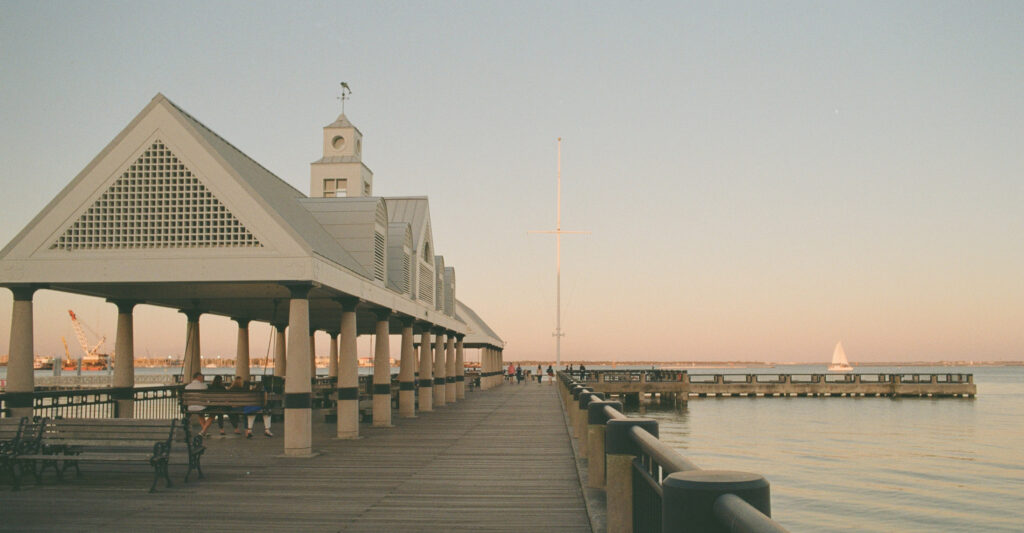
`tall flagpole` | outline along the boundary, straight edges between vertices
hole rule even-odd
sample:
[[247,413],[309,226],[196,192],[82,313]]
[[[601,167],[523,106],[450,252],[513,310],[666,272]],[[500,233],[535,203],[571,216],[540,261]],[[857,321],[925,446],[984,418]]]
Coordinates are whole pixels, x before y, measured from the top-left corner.
[[560,264],[561,252],[561,238],[562,234],[587,234],[591,232],[587,231],[562,231],[561,226],[561,139],[559,136],[557,146],[557,191],[556,226],[555,230],[543,230],[531,231],[528,233],[541,233],[554,234],[556,238],[556,329],[553,335],[556,339],[556,367],[561,367],[561,340],[565,335],[561,327],[561,305],[560,290],[561,268]]

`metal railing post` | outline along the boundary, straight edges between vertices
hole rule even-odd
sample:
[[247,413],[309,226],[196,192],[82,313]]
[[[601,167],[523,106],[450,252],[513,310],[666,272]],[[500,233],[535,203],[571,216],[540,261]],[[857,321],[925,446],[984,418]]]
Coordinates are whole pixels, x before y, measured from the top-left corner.
[[609,420],[606,427],[605,451],[606,455],[606,493],[607,531],[626,533],[633,533],[633,459],[641,452],[630,435],[632,427],[639,427],[656,437],[658,433],[658,422],[648,418],[623,419]]
[[606,426],[608,419],[604,407],[609,406],[618,411],[622,412],[622,403],[618,401],[591,401],[588,405],[588,449],[589,453],[588,464],[588,488],[604,488],[606,480],[606,463],[605,450]]
[[697,531],[712,533],[725,533],[733,530],[722,525],[716,517],[715,506],[720,497],[728,494],[735,495],[766,516],[770,518],[770,490],[768,481],[758,474],[744,472],[717,470],[692,470],[672,473],[662,481],[663,494],[662,505],[662,532]]

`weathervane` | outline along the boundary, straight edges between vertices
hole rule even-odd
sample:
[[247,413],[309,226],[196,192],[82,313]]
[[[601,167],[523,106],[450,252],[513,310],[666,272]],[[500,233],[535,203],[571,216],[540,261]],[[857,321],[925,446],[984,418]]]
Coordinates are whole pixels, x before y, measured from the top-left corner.
[[346,82],[340,82],[341,90],[341,96],[337,98],[341,101],[342,105],[342,115],[345,111],[345,101],[350,98],[352,92]]
[[561,293],[560,289],[561,269],[560,263],[561,253],[561,236],[564,234],[589,234],[589,231],[567,231],[561,229],[561,137],[558,138],[557,194],[557,205],[556,226],[555,230],[530,231],[529,233],[539,233],[554,234],[556,238],[556,329],[553,335],[556,339],[556,367],[561,367],[561,339],[566,334],[562,331],[561,324]]

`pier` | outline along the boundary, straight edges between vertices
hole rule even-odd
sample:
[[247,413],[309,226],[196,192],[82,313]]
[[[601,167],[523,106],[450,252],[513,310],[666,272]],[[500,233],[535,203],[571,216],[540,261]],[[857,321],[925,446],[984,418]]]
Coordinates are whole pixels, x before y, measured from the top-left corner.
[[636,400],[647,396],[665,401],[686,401],[692,397],[926,397],[949,398],[974,398],[978,392],[972,374],[951,373],[947,374],[731,374],[691,374],[684,370],[600,370],[572,373],[574,378],[595,392]]
[[313,423],[312,447],[317,456],[304,460],[280,455],[285,426],[274,424],[274,437],[239,438],[226,423],[228,436],[220,437],[214,425],[203,462],[205,480],[181,483],[184,466],[170,468],[174,486],[148,495],[148,475],[142,468],[131,471],[83,466],[83,478],[58,482],[50,470],[39,485],[30,479],[18,493],[2,485],[4,508],[0,529],[54,531],[109,530],[177,531],[207,527],[224,530],[384,532],[388,531],[522,531],[528,529],[574,532],[591,532],[569,436],[555,385],[502,386],[468,393],[465,400],[409,418],[394,417],[392,429],[361,424],[359,440],[337,439],[334,424]]

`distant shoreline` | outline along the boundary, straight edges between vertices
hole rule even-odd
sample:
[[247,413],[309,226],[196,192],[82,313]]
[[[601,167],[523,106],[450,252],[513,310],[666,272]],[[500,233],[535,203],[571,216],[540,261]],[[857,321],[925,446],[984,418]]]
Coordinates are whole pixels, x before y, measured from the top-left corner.
[[[830,361],[808,362],[723,361],[608,361],[586,360],[567,360],[562,362],[563,367],[570,365],[577,366],[581,363],[588,366],[629,367],[674,367],[717,368],[727,367],[744,368],[769,368],[779,366],[828,366]],[[1024,361],[924,361],[902,362],[871,361],[867,362],[851,362],[852,367],[1017,367],[1024,366]],[[145,358],[136,360],[135,368],[178,368],[182,366],[182,360],[172,360],[168,363],[165,359]],[[204,357],[203,362],[205,368],[234,368],[234,360],[223,358],[216,360]],[[507,363],[515,363],[520,365],[533,366],[540,364],[546,367],[555,363],[545,360],[520,360],[506,359]],[[252,367],[273,366],[272,361],[268,366],[261,360],[251,363]],[[322,358],[318,358],[317,368],[327,368],[327,362]],[[7,357],[0,354],[0,367],[7,367]]]
[[[569,360],[561,362],[563,367],[570,365],[577,366],[581,364],[592,366],[639,367],[655,366],[660,367],[708,367],[765,368],[779,366],[828,366],[830,361],[810,362],[775,362],[753,361],[608,361]],[[1024,366],[1024,361],[936,361],[890,362],[881,361],[873,362],[850,362],[851,366],[858,367],[934,367],[938,366],[961,367],[999,367],[1003,366],[1012,367]],[[534,365],[541,364],[545,366],[553,363],[549,361],[527,360],[510,361],[522,365]]]

